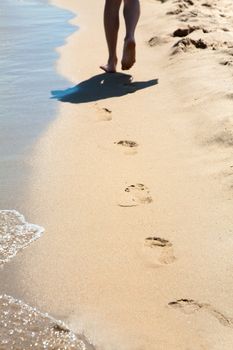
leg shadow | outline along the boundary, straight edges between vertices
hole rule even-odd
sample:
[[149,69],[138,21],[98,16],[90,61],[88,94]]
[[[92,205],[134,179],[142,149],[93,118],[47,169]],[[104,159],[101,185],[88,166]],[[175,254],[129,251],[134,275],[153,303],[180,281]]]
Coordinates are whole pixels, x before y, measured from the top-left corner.
[[56,90],[51,92],[53,98],[63,102],[76,103],[83,103],[92,102],[113,97],[119,97],[123,96],[127,94],[136,92],[137,90],[141,90],[158,84],[158,79],[153,79],[148,81],[136,82],[132,82],[132,76],[127,74],[119,73],[110,74],[104,73],[91,77],[90,79],[86,80],[71,88],[64,90]]

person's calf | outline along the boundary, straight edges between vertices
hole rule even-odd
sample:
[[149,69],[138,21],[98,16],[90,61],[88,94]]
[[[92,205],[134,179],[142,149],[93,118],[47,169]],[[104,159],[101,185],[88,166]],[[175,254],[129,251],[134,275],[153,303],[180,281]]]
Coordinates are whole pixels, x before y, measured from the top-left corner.
[[101,65],[100,68],[104,70],[104,71],[108,73],[112,73],[116,72],[117,60],[116,50],[119,26],[119,11],[122,0],[106,0],[105,4],[104,17],[104,23],[107,45],[108,47],[109,57],[108,61],[106,65]]
[[124,43],[122,61],[122,68],[123,70],[127,70],[131,68],[135,62],[136,60],[136,48],[135,35],[135,31],[138,21],[140,14],[140,4],[138,0],[124,0],[124,16],[126,28],[126,35]]

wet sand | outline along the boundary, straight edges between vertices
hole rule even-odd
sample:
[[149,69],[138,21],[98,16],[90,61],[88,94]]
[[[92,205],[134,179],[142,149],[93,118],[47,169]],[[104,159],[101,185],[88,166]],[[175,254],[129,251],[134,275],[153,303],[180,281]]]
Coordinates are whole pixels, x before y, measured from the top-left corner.
[[[37,222],[46,229],[45,234],[6,265],[1,273],[1,292],[15,297],[63,321],[76,333],[83,333],[97,349],[198,350],[230,350],[233,344],[232,259],[233,238],[232,215],[232,67],[231,63],[233,35],[230,12],[233,4],[227,0],[208,3],[203,1],[146,1],[142,3],[142,16],[137,34],[138,44],[137,65],[132,69],[133,85],[128,76],[119,74],[111,77],[99,75],[97,64],[103,64],[106,53],[101,20],[102,2],[97,1],[91,6],[85,2],[55,0],[57,5],[68,8],[80,15],[75,21],[82,29],[70,37],[60,52],[58,71],[74,83],[69,91],[57,88],[53,95],[61,100],[59,115],[36,144],[30,164],[33,169],[26,195],[30,222]],[[83,89],[93,89],[88,98],[90,102],[84,99]],[[83,81],[82,90],[76,85]]]
[[0,307],[1,313],[0,318],[1,340],[0,339],[1,350],[28,349],[32,348],[43,349],[71,349],[82,350],[87,349],[85,339],[79,338],[74,334],[61,322],[57,321],[46,314],[42,314],[35,309],[14,298],[5,295],[0,297]]

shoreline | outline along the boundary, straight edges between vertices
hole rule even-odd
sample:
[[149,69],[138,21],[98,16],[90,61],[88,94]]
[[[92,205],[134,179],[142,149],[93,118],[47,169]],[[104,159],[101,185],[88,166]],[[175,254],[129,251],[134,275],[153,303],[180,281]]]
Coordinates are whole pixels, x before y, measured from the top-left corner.
[[[1,194],[0,205],[1,209],[15,209],[25,213],[22,202],[27,186],[27,182],[30,177],[30,170],[29,161],[34,145],[46,129],[48,124],[55,118],[58,108],[55,101],[49,100],[50,90],[56,89],[57,84],[64,87],[69,84],[67,80],[57,74],[55,66],[58,56],[55,48],[64,44],[65,37],[74,30],[68,22],[71,17],[71,13],[64,11],[47,3],[11,1],[3,4],[2,11],[0,30],[4,37],[0,58],[0,65],[1,81],[0,85],[1,99],[0,138],[1,142],[0,155],[1,169],[0,180]],[[52,38],[50,32],[54,32]]]
[[[231,142],[232,138],[231,127],[231,67],[218,62],[229,59],[225,39],[229,42],[233,32],[226,15],[229,1],[225,0],[217,9],[196,5],[180,7],[181,12],[170,16],[165,13],[177,10],[175,1],[142,3],[142,15],[137,35],[138,43],[138,61],[131,73],[136,83],[158,78],[158,84],[127,92],[122,95],[82,104],[71,101],[61,103],[58,117],[49,127],[35,147],[32,163],[33,171],[27,199],[30,221],[39,223],[46,228],[46,234],[6,266],[2,274],[6,292],[66,322],[75,333],[84,334],[99,349],[143,349],[174,350],[196,349],[228,350],[233,342],[232,324],[233,308],[230,292],[233,288],[231,259],[233,244],[232,235]],[[91,10],[86,2],[55,0],[56,5],[69,7],[80,14],[73,22],[79,22],[80,30],[72,35],[61,50],[58,71],[76,84],[99,74],[98,67],[106,51],[101,18],[97,14],[103,14],[100,2],[95,2]],[[182,20],[186,17],[190,23],[201,27],[203,20],[209,31],[205,33],[202,29],[195,29],[188,42],[171,35],[177,28],[187,26]],[[229,32],[215,30],[215,21],[219,25],[221,18]],[[195,46],[200,39],[207,43],[203,50]],[[14,285],[9,277],[14,270],[16,276]],[[213,20],[208,22],[209,10]],[[213,74],[215,83],[208,78]],[[133,147],[126,146],[132,141]]]
[[[1,207],[9,209],[0,209],[0,270],[1,276],[7,265],[16,259],[40,239],[44,232],[44,228],[35,224],[29,224],[23,216],[29,213],[24,202],[30,170],[30,164],[34,145],[41,136],[43,126],[43,132],[57,115],[56,103],[52,102],[46,104],[46,113],[43,113],[46,91],[55,84],[65,86],[68,82],[57,73],[54,66],[58,56],[56,52],[65,42],[65,35],[71,35],[70,14],[67,10],[60,11],[57,6],[48,3],[41,4],[36,2],[17,4],[18,8],[17,15],[15,12],[14,3],[5,6],[3,10],[8,16],[1,24],[0,29],[5,35],[5,43],[0,59],[2,73],[3,72],[1,88],[2,103],[1,108],[2,113],[1,126],[1,148],[0,161],[2,166],[0,175],[1,195]],[[74,335],[63,322],[55,319],[45,312],[43,313],[34,307],[24,303],[24,297],[19,300],[5,293],[4,279],[1,279],[0,312],[0,346],[2,350],[16,347],[22,349],[37,346],[41,349],[55,347],[70,349],[94,349],[83,335]],[[63,34],[58,35],[58,27],[53,35],[53,50],[48,35],[50,31],[47,31],[47,41],[43,35],[47,28],[53,31],[59,24]],[[39,49],[34,45],[35,31],[37,35],[36,46],[43,47],[44,51],[40,49],[39,56],[43,58],[36,62],[35,51]],[[31,68],[30,76],[23,76],[34,56],[35,59]],[[13,286],[17,278],[12,277],[17,273],[14,268],[9,276]],[[13,43],[13,33],[20,24],[22,31],[18,31]],[[45,71],[47,80],[42,85],[41,80]],[[14,19],[14,25],[7,23],[7,18]],[[24,103],[17,108],[17,113],[14,114],[16,103]],[[25,34],[22,29],[26,26],[31,32]],[[44,29],[37,30],[41,20]],[[35,9],[40,19],[34,19]],[[13,78],[10,87],[8,83],[9,77]],[[31,109],[29,114],[27,106],[31,103]],[[39,86],[33,86],[33,94],[30,88],[31,84]],[[30,44],[30,53],[26,50]],[[62,19],[67,20],[64,26]],[[23,215],[16,210],[11,208],[17,208]],[[27,103],[22,101],[22,95]],[[23,62],[23,55],[25,55],[25,62]],[[22,119],[19,126],[18,119]],[[7,99],[11,102],[8,106]],[[21,12],[24,5],[24,13]],[[13,56],[13,52],[19,53]]]

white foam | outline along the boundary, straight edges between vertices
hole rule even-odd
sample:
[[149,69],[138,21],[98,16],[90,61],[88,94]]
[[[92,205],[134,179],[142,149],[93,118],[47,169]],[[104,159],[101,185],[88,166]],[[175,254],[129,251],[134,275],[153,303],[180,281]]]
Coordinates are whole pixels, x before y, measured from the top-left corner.
[[26,247],[31,243],[41,237],[44,231],[43,227],[26,222],[24,216],[15,210],[0,210],[0,265],[1,265],[7,262],[17,254],[18,252]]

